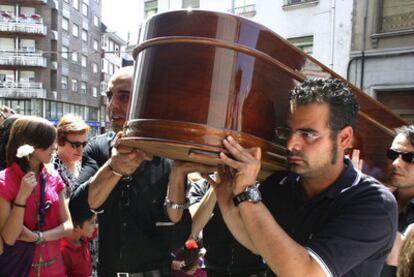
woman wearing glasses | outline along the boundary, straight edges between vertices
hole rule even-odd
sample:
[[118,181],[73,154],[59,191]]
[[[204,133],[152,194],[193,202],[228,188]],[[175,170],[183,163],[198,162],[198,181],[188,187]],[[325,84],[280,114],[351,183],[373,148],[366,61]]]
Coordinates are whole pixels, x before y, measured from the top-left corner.
[[90,128],[83,119],[72,114],[67,114],[61,118],[57,126],[57,153],[53,160],[54,166],[62,178],[66,186],[66,197],[69,198],[71,193],[75,187],[77,178],[78,178],[81,166],[81,161],[84,147],[86,146]]

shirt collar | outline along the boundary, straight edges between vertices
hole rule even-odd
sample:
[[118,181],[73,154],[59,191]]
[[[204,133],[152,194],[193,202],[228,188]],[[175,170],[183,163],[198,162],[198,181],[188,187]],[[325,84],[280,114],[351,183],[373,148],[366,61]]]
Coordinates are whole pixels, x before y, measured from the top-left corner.
[[[319,197],[325,196],[331,198],[335,198],[343,192],[355,185],[358,184],[361,177],[361,173],[354,168],[349,158],[345,158],[344,161],[345,166],[337,180],[321,193]],[[294,173],[290,172],[278,183],[281,185],[292,184],[296,184],[302,191],[301,177]]]
[[351,161],[349,158],[345,158],[344,163],[345,166],[337,180],[324,191],[323,194],[330,198],[335,198],[353,186],[357,185],[359,183],[361,176],[361,172],[357,171],[353,166]]

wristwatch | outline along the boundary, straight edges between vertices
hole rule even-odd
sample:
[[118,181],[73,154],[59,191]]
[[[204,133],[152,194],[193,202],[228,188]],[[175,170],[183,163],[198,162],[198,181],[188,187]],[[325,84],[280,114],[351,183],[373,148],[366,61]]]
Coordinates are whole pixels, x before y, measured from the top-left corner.
[[255,203],[259,202],[263,199],[262,198],[261,194],[258,188],[258,186],[254,185],[252,186],[250,186],[246,187],[245,191],[237,195],[233,198],[233,203],[234,201],[235,206],[237,206],[242,202],[247,201]]
[[164,206],[168,208],[179,210],[183,210],[188,208],[190,205],[190,203],[187,197],[185,203],[176,203],[172,202],[166,197],[164,202]]

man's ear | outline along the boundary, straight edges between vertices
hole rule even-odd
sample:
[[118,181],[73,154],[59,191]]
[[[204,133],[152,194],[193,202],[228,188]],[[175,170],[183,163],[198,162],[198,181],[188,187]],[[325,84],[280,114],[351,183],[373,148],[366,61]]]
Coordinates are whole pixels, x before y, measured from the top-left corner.
[[353,129],[351,126],[347,126],[340,130],[340,131],[338,135],[338,144],[342,149],[346,149],[350,147],[351,145],[354,133]]

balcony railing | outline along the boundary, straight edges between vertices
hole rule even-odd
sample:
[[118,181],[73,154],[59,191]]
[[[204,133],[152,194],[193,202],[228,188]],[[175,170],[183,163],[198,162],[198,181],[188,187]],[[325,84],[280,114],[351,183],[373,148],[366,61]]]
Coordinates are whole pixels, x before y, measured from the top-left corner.
[[47,63],[46,59],[41,52],[34,52],[18,51],[14,51],[0,50],[0,65],[5,65],[26,66],[43,67],[47,67]]
[[42,83],[34,82],[0,82],[0,97],[17,98],[46,98],[46,89],[42,88]]
[[310,2],[314,2],[318,0],[285,0],[285,3],[283,4],[288,5],[292,5],[305,3]]
[[48,0],[3,0],[2,2],[5,4],[37,4],[43,4],[43,5],[48,3]]
[[3,32],[10,32],[27,33],[36,34],[47,35],[47,27],[42,23],[38,23],[27,21],[18,21],[20,20],[12,21],[8,21],[2,20],[0,17],[0,31]]
[[382,26],[381,31],[384,32],[388,32],[399,31],[403,30],[414,29],[414,16],[413,12],[409,12],[407,13],[401,13],[397,15],[387,16],[383,16],[382,21]]
[[256,13],[256,9],[255,4],[250,4],[252,5],[247,5],[233,8],[229,11],[232,13],[238,15],[249,17],[253,17]]

